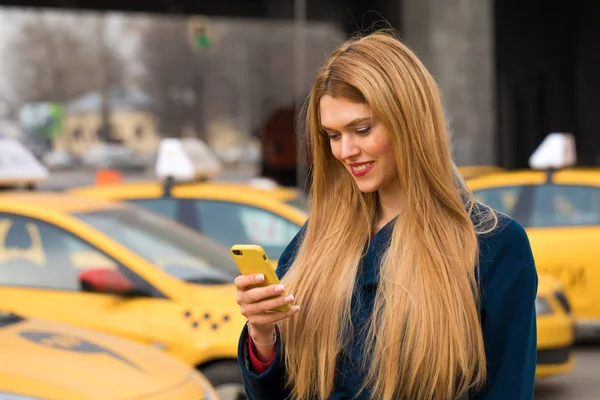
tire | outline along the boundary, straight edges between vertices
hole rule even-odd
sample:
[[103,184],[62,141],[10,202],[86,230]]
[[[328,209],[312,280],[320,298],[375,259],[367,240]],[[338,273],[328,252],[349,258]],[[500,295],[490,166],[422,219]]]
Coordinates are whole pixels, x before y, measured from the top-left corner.
[[244,389],[242,373],[237,361],[228,360],[226,361],[218,361],[199,368],[199,369],[214,386],[221,400],[247,400]]

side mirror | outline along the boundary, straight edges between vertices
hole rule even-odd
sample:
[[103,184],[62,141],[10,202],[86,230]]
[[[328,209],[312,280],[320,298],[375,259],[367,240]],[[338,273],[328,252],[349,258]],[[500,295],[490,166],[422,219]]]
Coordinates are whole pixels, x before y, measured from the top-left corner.
[[109,294],[125,295],[142,295],[139,290],[136,290],[135,284],[123,274],[120,272],[115,270],[100,268],[93,268],[81,272],[78,277],[81,286],[84,291]]

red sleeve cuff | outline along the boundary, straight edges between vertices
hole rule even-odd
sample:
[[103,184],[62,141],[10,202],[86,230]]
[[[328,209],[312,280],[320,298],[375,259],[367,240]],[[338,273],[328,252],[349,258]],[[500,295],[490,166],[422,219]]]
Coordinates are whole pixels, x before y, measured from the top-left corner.
[[248,349],[253,372],[260,375],[266,371],[273,361],[276,353],[274,353],[270,360],[266,363],[261,362],[256,356],[254,350],[254,344],[251,336],[248,334]]

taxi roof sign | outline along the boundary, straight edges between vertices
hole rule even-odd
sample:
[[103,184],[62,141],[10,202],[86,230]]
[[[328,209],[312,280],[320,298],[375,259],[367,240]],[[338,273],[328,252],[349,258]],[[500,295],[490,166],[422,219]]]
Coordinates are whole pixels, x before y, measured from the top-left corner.
[[0,138],[0,186],[8,186],[28,184],[32,184],[49,179],[49,173],[47,169],[21,142],[16,139]]
[[161,140],[159,147],[155,169],[155,173],[159,179],[173,178],[176,181],[190,181],[198,179],[206,179],[218,175],[222,170],[222,166],[218,158],[208,147],[203,141],[195,138],[166,138]]
[[550,133],[543,141],[529,158],[529,164],[532,169],[559,169],[576,165],[576,157],[575,140],[573,135],[568,133]]
[[254,188],[264,190],[273,190],[278,188],[279,184],[274,180],[269,178],[263,177],[254,177],[250,179],[249,178],[248,183],[249,185]]

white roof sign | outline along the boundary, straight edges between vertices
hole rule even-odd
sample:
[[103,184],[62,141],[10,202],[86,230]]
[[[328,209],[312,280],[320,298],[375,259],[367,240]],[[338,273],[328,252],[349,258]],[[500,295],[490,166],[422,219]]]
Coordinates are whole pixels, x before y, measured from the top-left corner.
[[529,159],[529,164],[532,169],[559,169],[576,165],[576,157],[575,140],[573,135],[568,133],[550,133],[533,153]]
[[202,178],[209,178],[219,174],[222,170],[221,163],[204,142],[198,139],[192,138],[179,139],[175,138],[166,138],[161,140],[158,152],[155,171],[159,179],[164,179],[168,177],[172,177],[177,181],[189,181]]
[[273,190],[279,187],[278,183],[275,181],[269,178],[263,177],[255,177],[248,180],[248,183],[251,187],[264,190]]
[[17,139],[0,138],[0,185],[17,185],[34,183],[48,179],[49,175],[48,171],[44,165],[22,144]]

